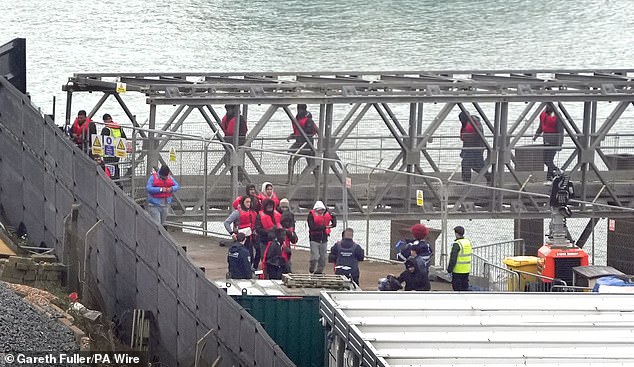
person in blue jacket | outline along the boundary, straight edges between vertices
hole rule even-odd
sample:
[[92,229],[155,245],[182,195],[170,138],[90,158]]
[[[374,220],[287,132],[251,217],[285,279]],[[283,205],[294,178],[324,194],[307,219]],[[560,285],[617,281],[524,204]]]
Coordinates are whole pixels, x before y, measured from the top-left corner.
[[229,249],[227,258],[228,264],[228,276],[232,279],[251,279],[253,274],[252,270],[250,252],[245,246],[246,238],[247,238],[244,233],[237,233],[236,240]]
[[146,185],[148,209],[147,209],[150,215],[154,218],[156,222],[162,225],[166,220],[168,209],[172,202],[174,193],[180,189],[180,185],[172,175],[168,166],[164,165],[157,171],[153,173],[149,178]]

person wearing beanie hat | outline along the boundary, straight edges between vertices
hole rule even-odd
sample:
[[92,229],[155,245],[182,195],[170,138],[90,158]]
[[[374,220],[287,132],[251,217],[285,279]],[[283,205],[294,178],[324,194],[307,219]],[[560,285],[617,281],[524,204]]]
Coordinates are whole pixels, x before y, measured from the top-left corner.
[[[281,219],[280,223],[282,227],[286,230],[286,236],[284,246],[290,248],[290,244],[295,244],[299,241],[297,235],[295,232],[295,221],[294,214],[291,210],[289,200],[286,198],[282,198],[279,205],[276,210],[281,214]],[[290,261],[291,252],[286,252],[284,256],[288,257],[287,261]],[[288,264],[290,269],[290,262]]]
[[334,214],[329,212],[322,201],[317,201],[308,215],[307,222],[308,222],[309,232],[310,248],[311,252],[309,269],[309,273],[322,274],[327,260],[327,247],[328,237],[332,228],[336,227],[337,222]]
[[164,165],[157,171],[153,173],[149,178],[146,185],[148,209],[147,210],[157,223],[162,225],[166,220],[168,209],[172,202],[174,193],[180,189],[180,185],[172,175],[168,166]]
[[456,238],[453,244],[447,269],[448,272],[452,274],[452,287],[454,291],[467,291],[469,288],[469,275],[471,267],[472,244],[470,240],[464,237],[465,231],[464,227],[460,226],[455,226],[454,230]]

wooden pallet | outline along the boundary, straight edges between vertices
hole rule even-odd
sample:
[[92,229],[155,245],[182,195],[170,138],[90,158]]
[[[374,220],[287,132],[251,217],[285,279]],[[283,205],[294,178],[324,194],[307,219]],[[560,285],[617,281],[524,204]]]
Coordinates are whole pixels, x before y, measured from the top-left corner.
[[310,274],[289,274],[283,274],[282,281],[287,288],[320,288],[340,290],[347,290],[351,288],[352,282],[346,277],[342,275],[311,274]]

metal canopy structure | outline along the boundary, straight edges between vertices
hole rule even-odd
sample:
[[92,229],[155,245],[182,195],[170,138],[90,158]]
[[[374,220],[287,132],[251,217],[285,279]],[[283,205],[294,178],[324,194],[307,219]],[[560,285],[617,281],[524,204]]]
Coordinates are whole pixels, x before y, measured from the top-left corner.
[[634,340],[634,298],[625,294],[574,293],[498,293],[382,292],[323,292],[320,301],[320,311],[327,329],[332,333],[328,366],[432,366],[436,367],[461,366],[497,367],[536,366],[628,366],[634,364],[634,349],[630,348]]
[[[581,69],[577,70],[494,70],[286,72],[206,73],[121,73],[75,74],[63,88],[67,93],[66,124],[71,122],[72,94],[80,92],[103,92],[88,115],[93,116],[110,96],[115,98],[132,125],[138,127],[139,123],[124,98],[136,92],[145,96],[150,131],[176,132],[195,118],[204,123],[206,130],[199,133],[225,145],[210,157],[210,167],[197,177],[187,177],[194,185],[179,196],[181,220],[199,220],[206,209],[212,217],[227,206],[227,198],[239,192],[238,177],[244,182],[274,182],[281,193],[303,208],[309,208],[316,199],[349,205],[351,216],[390,218],[440,218],[444,210],[451,218],[543,218],[551,215],[547,201],[550,188],[543,185],[544,168],[540,163],[543,147],[528,144],[546,103],[553,103],[565,129],[564,149],[557,154],[561,168],[571,175],[582,203],[572,207],[575,216],[588,218],[630,216],[634,200],[634,166],[623,153],[634,149],[634,135],[621,133],[628,122],[634,100],[634,69]],[[459,126],[455,117],[461,110],[479,115],[483,122],[487,161],[485,167],[468,183],[459,182],[460,149]],[[316,157],[310,166],[306,164],[296,177],[286,171],[287,145],[284,141],[292,125],[299,126],[289,105],[303,102],[311,107],[320,130],[315,144],[307,143],[305,148]],[[249,133],[241,146],[236,135],[230,142],[225,140],[220,128],[221,114],[216,109],[225,104],[235,104],[249,121]],[[160,133],[138,131],[139,139],[144,141],[144,151],[137,152],[136,163],[145,162],[147,172],[160,161],[170,145],[171,137]],[[425,204],[416,206],[416,189],[424,192]],[[484,171],[491,171],[493,178],[492,185],[484,183]],[[126,95],[117,92],[117,83],[125,83]],[[282,183],[289,177],[296,180],[285,187]],[[158,111],[169,110],[163,119]],[[284,131],[279,129],[281,120],[285,120]],[[208,177],[202,189],[202,176]]]

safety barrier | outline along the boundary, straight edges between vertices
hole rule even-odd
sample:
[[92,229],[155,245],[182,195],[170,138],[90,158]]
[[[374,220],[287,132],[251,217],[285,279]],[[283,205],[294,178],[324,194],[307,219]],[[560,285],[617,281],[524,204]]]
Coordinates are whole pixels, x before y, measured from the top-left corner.
[[[224,365],[290,366],[294,365],[266,333],[260,324],[224,292],[207,280],[203,272],[190,262],[183,249],[176,245],[164,228],[155,223],[151,217],[106,176],[90,158],[73,144],[55,124],[41,116],[26,97],[4,79],[0,79],[0,203],[4,215],[13,226],[25,225],[30,242],[51,246],[78,277],[69,280],[70,284],[82,282],[85,299],[99,301],[106,315],[124,326],[133,309],[145,309],[151,314],[150,351],[151,360],[172,366],[194,366],[197,355],[204,366],[220,359]],[[201,339],[215,340],[200,351]]]

